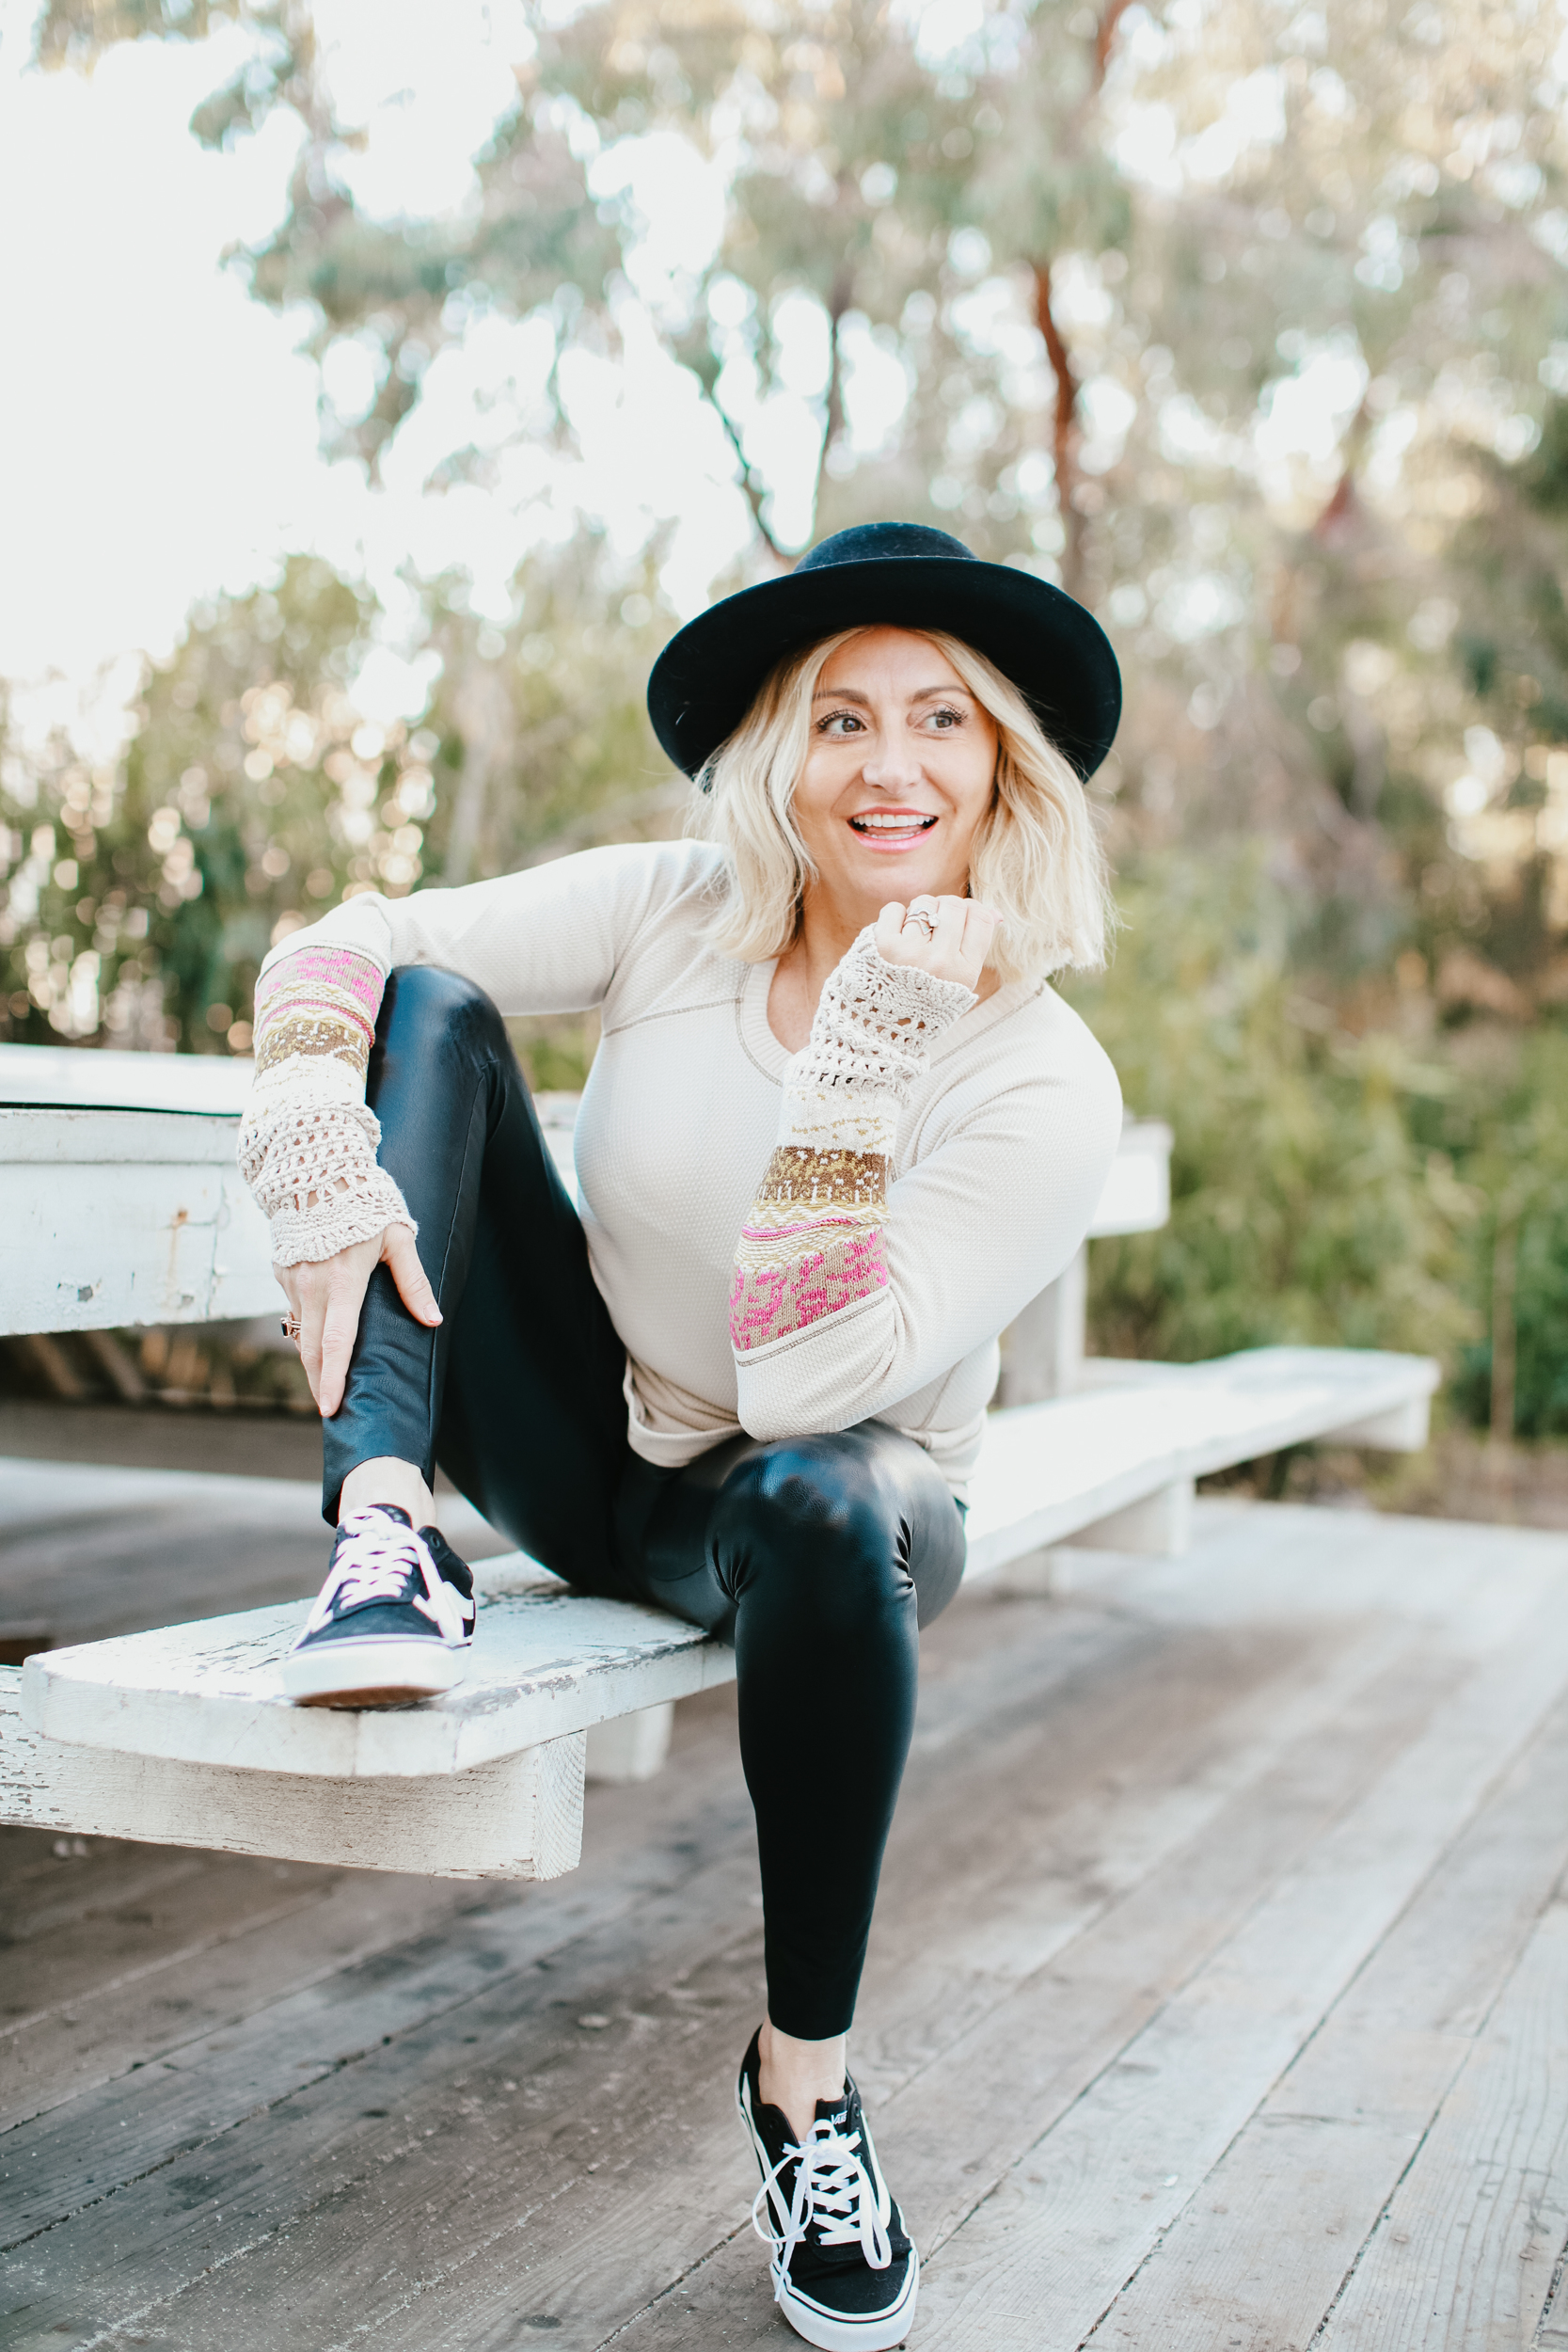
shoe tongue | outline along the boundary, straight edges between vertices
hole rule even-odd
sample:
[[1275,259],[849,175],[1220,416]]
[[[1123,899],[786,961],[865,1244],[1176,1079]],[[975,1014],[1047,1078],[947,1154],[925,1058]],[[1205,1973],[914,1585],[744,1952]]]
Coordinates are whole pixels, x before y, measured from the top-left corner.
[[394,1519],[406,1528],[412,1529],[411,1516],[404,1507],[390,1504],[367,1505],[350,1515],[352,1520],[374,1515]]
[[827,2122],[837,2128],[843,2128],[848,2121],[849,2107],[848,2092],[845,2090],[834,2100],[817,2100],[816,2110],[816,2120],[819,2122]]

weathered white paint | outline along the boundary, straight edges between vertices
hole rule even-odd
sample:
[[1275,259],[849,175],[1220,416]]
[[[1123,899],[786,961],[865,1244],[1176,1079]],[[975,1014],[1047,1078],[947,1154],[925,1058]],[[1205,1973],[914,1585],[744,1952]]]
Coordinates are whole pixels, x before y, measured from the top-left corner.
[[281,1661],[304,1617],[303,1603],[272,1607],[37,1655],[23,1668],[23,1709],[32,1728],[50,1738],[233,1770],[348,1778],[416,1780],[457,1774],[604,1721],[697,1692],[734,1674],[731,1653],[697,1629],[658,1611],[572,1594],[553,1585],[485,1600],[466,1682],[440,1698],[405,1708],[354,1710],[294,1707],[282,1693]]
[[0,1107],[0,1332],[36,1332],[198,1322],[283,1311],[272,1271],[266,1224],[233,1163],[236,1120],[197,1114],[78,1109],[42,1111]]
[[574,1868],[580,1857],[585,1737],[580,1732],[455,1775],[417,1783],[243,1772],[48,1740],[22,1721],[19,1703],[20,1669],[0,1667],[0,1821],[81,1836],[100,1836],[454,1878],[551,1879]]
[[1165,1488],[1291,1445],[1366,1423],[1412,1430],[1415,1420],[1394,1420],[1431,1397],[1441,1372],[1432,1359],[1364,1351],[1281,1347],[1248,1351],[1192,1366],[1088,1363],[1085,1372],[1106,1381],[1075,1394],[992,1415],[972,1493],[969,1521],[969,1574],[979,1574],[1045,1545],[1059,1543]]
[[77,1048],[0,1045],[0,1105],[122,1110],[239,1117],[248,1092],[254,1066],[250,1058],[225,1054],[209,1056],[131,1052]]

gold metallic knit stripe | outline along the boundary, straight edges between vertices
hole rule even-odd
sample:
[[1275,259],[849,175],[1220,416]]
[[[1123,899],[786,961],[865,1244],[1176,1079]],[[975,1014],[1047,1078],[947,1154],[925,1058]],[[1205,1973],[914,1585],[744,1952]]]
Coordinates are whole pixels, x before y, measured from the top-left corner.
[[802,1210],[832,1208],[878,1208],[885,1203],[890,1167],[886,1154],[845,1150],[821,1150],[794,1144],[775,1148],[756,1196],[757,1208],[772,1204]]
[[256,1073],[259,1077],[294,1057],[333,1058],[352,1069],[361,1079],[367,1071],[371,1041],[361,1024],[331,1016],[303,1013],[282,1013],[274,1016],[265,1025],[256,1049]]

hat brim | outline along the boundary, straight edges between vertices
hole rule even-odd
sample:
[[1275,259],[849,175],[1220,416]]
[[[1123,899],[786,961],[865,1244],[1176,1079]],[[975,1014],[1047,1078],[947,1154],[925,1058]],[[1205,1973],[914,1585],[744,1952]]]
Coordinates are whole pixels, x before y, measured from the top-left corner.
[[678,769],[694,777],[740,723],[774,665],[792,651],[845,629],[880,625],[943,631],[988,658],[1024,695],[1046,734],[1085,780],[1101,764],[1114,739],[1121,709],[1121,675],[1110,642],[1091,614],[1064,592],[1022,570],[972,559],[918,556],[824,564],[755,585],[721,601],[678,631],[660,654],[649,680],[648,708],[659,743]]

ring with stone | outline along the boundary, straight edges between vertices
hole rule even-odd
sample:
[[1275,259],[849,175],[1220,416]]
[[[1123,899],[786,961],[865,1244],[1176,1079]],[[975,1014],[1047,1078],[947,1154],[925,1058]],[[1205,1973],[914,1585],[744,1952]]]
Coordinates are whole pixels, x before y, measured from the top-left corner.
[[280,1328],[283,1336],[297,1345],[301,1337],[301,1323],[297,1314],[292,1312],[281,1324]]
[[917,926],[923,930],[925,936],[928,942],[934,938],[935,924],[924,909],[911,907],[907,914],[903,927]]

